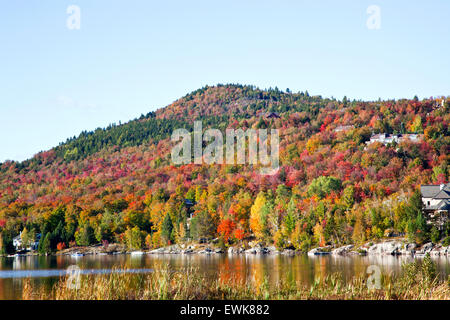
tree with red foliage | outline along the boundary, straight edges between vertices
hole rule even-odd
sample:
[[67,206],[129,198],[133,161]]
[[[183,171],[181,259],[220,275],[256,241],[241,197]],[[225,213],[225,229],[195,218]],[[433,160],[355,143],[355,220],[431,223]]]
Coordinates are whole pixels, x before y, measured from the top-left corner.
[[233,234],[233,232],[235,229],[235,223],[229,218],[225,218],[227,219],[222,220],[217,229],[217,231],[221,237],[222,237],[225,242],[228,242],[230,238]]

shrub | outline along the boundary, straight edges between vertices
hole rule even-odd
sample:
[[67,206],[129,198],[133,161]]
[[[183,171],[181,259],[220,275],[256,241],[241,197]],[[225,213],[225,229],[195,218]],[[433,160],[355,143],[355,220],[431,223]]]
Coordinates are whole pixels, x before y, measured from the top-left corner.
[[438,229],[434,226],[433,226],[431,230],[430,237],[431,237],[431,241],[434,243],[438,243],[440,239],[440,233]]
[[322,198],[333,191],[338,191],[342,188],[342,183],[340,179],[330,176],[320,176],[312,181],[308,188],[308,196],[311,196],[316,195],[320,198]]

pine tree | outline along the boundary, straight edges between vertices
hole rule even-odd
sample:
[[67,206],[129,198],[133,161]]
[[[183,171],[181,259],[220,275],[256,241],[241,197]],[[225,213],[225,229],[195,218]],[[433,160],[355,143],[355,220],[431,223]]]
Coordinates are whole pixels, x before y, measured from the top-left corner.
[[287,213],[284,219],[284,224],[285,230],[288,236],[290,236],[294,230],[298,218],[297,209],[295,205],[295,201],[292,197],[288,205],[287,212]]
[[93,229],[90,225],[91,224],[87,223],[77,231],[75,235],[76,241],[78,245],[84,246],[88,246],[94,243],[95,241],[95,233]]
[[431,232],[430,236],[433,243],[438,243],[440,238],[440,233],[438,229],[435,227],[437,226],[433,226],[431,230]]
[[0,233],[0,253],[3,254],[10,254],[14,253],[15,249],[13,243],[13,238],[10,233],[10,232],[4,230],[4,231]]
[[428,229],[427,227],[426,220],[423,216],[421,212],[420,212],[417,217],[416,220],[416,240],[418,243],[422,243],[429,239]]
[[163,239],[166,243],[170,241],[173,241],[173,237],[172,233],[173,229],[173,224],[169,213],[167,213],[165,217],[162,225],[161,234]]
[[44,254],[51,253],[51,233],[46,233],[45,237],[41,238],[44,239],[40,242],[39,247],[39,253]]

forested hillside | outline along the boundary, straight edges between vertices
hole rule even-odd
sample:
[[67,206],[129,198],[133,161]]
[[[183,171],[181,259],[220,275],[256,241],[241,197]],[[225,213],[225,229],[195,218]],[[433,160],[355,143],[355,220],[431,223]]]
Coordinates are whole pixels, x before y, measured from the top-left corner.
[[[0,165],[0,219],[1,245],[3,252],[11,252],[11,239],[24,229],[28,242],[38,233],[42,233],[41,252],[52,251],[77,244],[82,245],[111,242],[125,243],[131,248],[156,247],[197,238],[218,238],[225,244],[256,238],[263,242],[305,250],[317,245],[357,243],[394,234],[404,234],[419,243],[429,240],[450,242],[449,226],[440,231],[427,225],[421,211],[421,200],[416,191],[421,184],[448,183],[450,171],[450,137],[448,126],[450,119],[450,98],[444,100],[440,98],[363,102],[345,98],[341,101],[310,95],[306,92],[294,93],[277,89],[261,90],[252,86],[232,85],[220,85],[196,90],[168,106],[129,122],[81,134],[22,163],[8,161]],[[192,131],[194,120],[201,120],[204,128],[276,128],[280,130],[280,170],[273,176],[262,176],[255,167],[245,165],[173,165],[170,156],[172,145],[170,137],[174,129],[185,128]],[[411,133],[419,134],[417,141],[405,139],[398,143],[365,143],[376,133],[404,134]],[[267,118],[267,112],[276,112],[280,118]]]

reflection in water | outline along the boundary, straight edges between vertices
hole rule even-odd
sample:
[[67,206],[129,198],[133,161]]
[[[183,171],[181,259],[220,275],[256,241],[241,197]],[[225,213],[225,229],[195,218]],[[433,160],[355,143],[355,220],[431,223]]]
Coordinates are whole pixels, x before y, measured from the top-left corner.
[[[35,278],[56,277],[60,277],[65,276],[71,273],[68,269],[44,269],[40,270],[20,270],[4,271],[0,271],[0,279],[17,278]],[[137,269],[125,269],[127,270],[119,269],[80,269],[80,274],[99,274],[122,273],[145,273],[152,272],[152,269],[142,268]]]
[[[322,277],[337,272],[342,274],[343,279],[347,280],[356,275],[366,275],[367,266],[378,265],[384,273],[398,274],[401,269],[401,264],[414,261],[411,257],[399,256],[367,256],[363,257],[319,256],[312,257],[305,255],[291,257],[282,255],[269,255],[265,256],[251,255],[194,255],[112,255],[86,256],[79,258],[73,258],[69,256],[39,256],[7,258],[0,258],[0,299],[20,299],[24,278],[32,274],[31,283],[48,287],[54,284],[69,266],[76,265],[85,272],[108,270],[120,267],[136,270],[148,269],[158,269],[167,264],[174,270],[181,270],[192,267],[198,269],[209,279],[217,279],[224,282],[238,281],[251,283],[251,285],[258,287],[262,285],[266,278],[271,285],[281,280],[307,285],[311,284],[315,277]],[[450,273],[450,258],[434,258],[441,276],[444,280]]]

